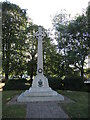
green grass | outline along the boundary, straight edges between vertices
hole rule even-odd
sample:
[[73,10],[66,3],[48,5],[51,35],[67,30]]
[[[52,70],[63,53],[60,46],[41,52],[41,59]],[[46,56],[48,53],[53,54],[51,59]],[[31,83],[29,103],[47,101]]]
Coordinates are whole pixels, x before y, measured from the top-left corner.
[[69,116],[71,118],[88,118],[88,107],[89,109],[88,104],[88,92],[84,92],[74,91],[69,92],[71,91],[57,91],[60,93],[63,95],[64,95],[75,101],[75,103],[66,103],[68,104],[64,103],[60,104],[61,106],[64,110]]
[[7,105],[6,103],[10,100],[16,95],[21,93],[23,91],[3,91],[2,94],[2,117],[5,118],[25,118],[26,114],[26,105],[15,105],[17,104],[13,105]]
[[[71,118],[88,118],[88,92],[70,91],[72,92],[68,91],[62,91],[58,90],[59,93],[66,96],[75,101],[75,103],[63,103],[61,104],[60,102],[60,105],[69,116]],[[16,95],[21,93],[24,91],[3,91],[2,94],[2,114],[3,118],[25,118],[26,114],[26,105],[20,104],[22,105],[7,105],[6,103],[10,100]]]

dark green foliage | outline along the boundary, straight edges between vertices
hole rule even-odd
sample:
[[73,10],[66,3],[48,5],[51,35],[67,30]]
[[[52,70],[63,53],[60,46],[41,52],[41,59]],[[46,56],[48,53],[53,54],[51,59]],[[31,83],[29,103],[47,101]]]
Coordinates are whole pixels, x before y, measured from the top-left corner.
[[[69,25],[68,28],[70,29],[68,29],[70,36],[71,34],[70,40],[71,44],[70,42],[71,46],[72,46],[70,51],[68,51],[68,59],[70,62],[70,63],[74,65],[75,69],[78,68],[80,70],[82,78],[84,75],[84,70],[85,60],[89,53],[89,33],[87,23],[87,18],[84,14],[82,15],[77,17],[76,20],[72,21]],[[70,60],[71,58],[71,62]]]
[[63,80],[64,87],[63,85],[63,89],[66,90],[73,90],[82,91],[86,91],[87,89],[86,84],[85,86],[84,82],[86,79],[84,77],[84,81],[82,77],[78,76],[69,76],[67,77]]
[[86,85],[84,83],[85,79],[86,81],[85,77],[83,82],[83,80],[82,77],[77,76],[73,75],[75,76],[69,76],[63,79],[63,80],[57,77],[50,77],[48,78],[49,84],[50,87],[55,90],[60,90],[58,89],[65,90],[70,90],[83,91],[87,91],[88,89]]
[[9,80],[8,80],[3,88],[3,90],[24,90],[29,89],[30,85],[29,86],[29,81],[28,81],[25,79],[11,79]]
[[[86,85],[84,83],[82,77],[76,76],[69,76],[67,77],[62,80],[61,78],[57,77],[48,77],[49,86],[53,89],[56,90],[60,90],[58,89],[65,90],[70,90],[83,91],[87,91],[88,89]],[[25,79],[12,79],[8,80],[3,88],[5,90],[23,90],[30,89],[28,88],[32,85],[30,85],[30,81],[29,81]],[[86,80],[84,77],[84,82]]]
[[[89,23],[89,19],[90,15],[89,16],[90,7],[88,7],[87,12],[86,14],[83,14],[79,16],[74,20],[68,21],[69,16],[66,14],[62,14],[62,13],[54,17],[54,27],[56,31],[55,36],[56,34],[56,37],[57,45],[53,44],[53,42],[47,34],[43,40],[43,54],[44,72],[45,76],[49,76],[50,74],[49,83],[51,88],[56,90],[58,89],[79,90],[84,90],[85,87],[83,77],[85,72],[84,70],[85,60],[87,55],[88,57],[89,49],[89,31],[88,27]],[[24,73],[28,74],[30,76],[30,81],[28,81],[27,81],[23,79],[12,80],[8,80],[4,89],[10,90],[23,89],[28,89],[30,85],[26,86],[25,83],[29,84],[31,80],[31,84],[33,79],[34,78],[32,77],[36,75],[37,57],[37,41],[35,37],[34,38],[34,34],[37,30],[38,26],[33,24],[31,21],[30,23],[27,21],[26,10],[22,10],[19,6],[12,4],[8,2],[3,2],[2,7],[3,5],[2,14],[2,18],[3,16],[2,23],[2,32],[3,30],[2,39],[2,53],[3,53],[2,57],[2,61],[3,73],[5,74],[5,78],[8,79],[8,76],[17,76],[21,76],[21,79]],[[82,78],[78,77],[81,71],[81,73]],[[78,69],[78,74],[74,71]],[[65,79],[62,80],[61,78],[64,77],[65,75]],[[44,29],[46,33],[49,32],[48,31]],[[88,22],[87,20],[88,17]]]
[[90,4],[87,8],[86,15],[87,15],[88,25],[88,30],[90,35]]
[[50,75],[51,76],[55,75],[58,76],[59,71],[58,70],[58,66],[59,68],[58,63],[60,61],[57,61],[61,59],[60,58],[57,53],[56,48],[56,46],[55,45],[51,43],[51,39],[47,36],[43,41],[43,59],[44,69],[44,73],[46,76]]
[[88,9],[87,14],[84,14],[80,15],[73,20],[69,21],[69,17],[66,13],[62,13],[62,12],[59,14],[55,16],[53,21],[54,27],[56,32],[55,32],[57,44],[57,48],[59,53],[62,57],[62,62],[61,60],[59,64],[61,64],[62,70],[60,71],[63,71],[65,76],[67,76],[67,71],[70,65],[73,65],[73,67],[72,71],[75,71],[77,69],[79,70],[82,77],[83,79],[84,74],[84,70],[85,60],[89,53],[89,45],[90,39],[89,41],[90,34],[89,36],[88,22],[87,17],[89,17],[89,15],[90,11],[88,14],[89,8],[88,6]]
[[37,51],[37,41],[35,37],[34,36],[34,35],[38,28],[38,26],[31,23],[28,23],[27,30],[27,37],[24,47],[25,45],[25,51],[26,55],[25,53],[26,61],[26,67],[27,65],[26,69],[27,73],[30,77],[30,78],[32,84],[33,76],[37,75],[36,74],[36,68],[37,64],[36,66],[37,60],[36,62],[37,58],[37,55],[36,57]]
[[62,85],[61,82],[62,80],[60,78],[56,77],[49,77],[48,79],[49,85],[52,89],[56,90],[61,89]]
[[26,31],[25,31],[27,23],[26,11],[24,8],[23,10],[18,6],[14,4],[12,4],[9,2],[3,2],[2,5],[2,55],[3,53],[2,57],[2,61],[3,73],[5,73],[5,79],[7,80],[9,75],[12,74],[18,74],[16,73],[22,74],[25,69],[25,63],[24,65],[25,60],[24,56],[23,58],[24,50],[24,46],[26,38]]

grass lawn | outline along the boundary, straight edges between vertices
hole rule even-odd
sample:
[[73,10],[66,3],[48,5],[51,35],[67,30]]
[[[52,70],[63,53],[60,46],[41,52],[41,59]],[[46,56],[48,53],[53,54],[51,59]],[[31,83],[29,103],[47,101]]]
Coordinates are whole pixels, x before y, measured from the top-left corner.
[[88,108],[89,110],[88,102],[89,104],[88,99],[88,92],[84,92],[74,91],[62,91],[58,90],[59,94],[60,92],[61,94],[66,96],[75,101],[75,103],[66,103],[68,104],[64,103],[60,104],[60,105],[69,116],[71,118],[88,118]]
[[6,104],[9,100],[13,98],[13,96],[14,96],[21,93],[22,92],[24,91],[3,91],[2,94],[2,117],[5,118],[25,118],[26,114],[26,105],[15,105],[17,104],[13,105],[8,105]]
[[[59,94],[60,92],[61,94],[66,96],[75,101],[75,103],[60,103],[60,105],[69,116],[71,118],[88,118],[88,92],[71,91],[58,90]],[[11,91],[3,91],[2,94],[3,98],[2,96],[2,114],[3,118],[25,118],[26,114],[26,105],[20,104],[22,105],[7,105],[6,103],[16,95],[22,93],[20,92],[24,92],[19,90],[17,91],[13,91],[9,90]]]

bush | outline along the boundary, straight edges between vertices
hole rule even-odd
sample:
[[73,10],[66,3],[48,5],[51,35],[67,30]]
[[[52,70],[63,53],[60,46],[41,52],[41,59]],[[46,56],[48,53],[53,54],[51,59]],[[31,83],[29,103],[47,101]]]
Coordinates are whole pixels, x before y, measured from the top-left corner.
[[84,83],[85,77],[84,80],[79,76],[69,76],[67,77],[66,77],[62,80],[61,78],[55,77],[49,77],[48,79],[49,85],[52,89],[57,90],[61,89],[62,90],[69,90],[82,91],[87,91],[88,89],[86,85]]
[[48,79],[49,85],[52,89],[56,90],[61,89],[62,85],[61,83],[61,79],[58,77],[49,77]]
[[[83,91],[87,91],[88,89],[86,85],[84,83],[83,79],[79,76],[67,76],[69,77],[65,77],[62,81],[62,79],[58,77],[48,77],[49,86],[53,89],[56,90],[61,90],[59,89],[64,90],[68,90]],[[25,90],[30,88],[30,81],[28,81],[25,79],[10,79],[12,80],[8,80],[3,88],[3,90]]]
[[3,88],[3,90],[24,90],[29,89],[30,85],[29,84],[30,81],[28,81],[25,79],[11,79],[9,80],[8,80]]
[[82,77],[78,76],[69,76],[67,77],[63,80],[64,87],[62,88],[65,90],[72,90],[83,91],[87,91],[87,88],[85,84],[84,85],[84,81],[87,79],[84,78],[83,80]]

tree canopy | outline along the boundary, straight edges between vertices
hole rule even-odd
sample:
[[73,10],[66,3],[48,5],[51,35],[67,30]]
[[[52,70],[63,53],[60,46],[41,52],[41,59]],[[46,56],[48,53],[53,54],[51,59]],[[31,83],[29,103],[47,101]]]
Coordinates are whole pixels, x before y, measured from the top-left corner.
[[[89,28],[90,18],[90,7],[89,5],[85,14],[79,15],[79,16],[72,20],[68,14],[64,12],[65,13],[62,12],[54,17],[53,20],[53,27],[55,30],[55,39],[57,42],[57,44],[52,43],[52,38],[48,35],[44,38],[43,43],[43,50],[44,74],[47,76],[57,77],[61,77],[71,75],[76,73],[74,72],[78,69],[81,74],[82,78],[84,74],[84,70],[85,60],[89,53],[90,41],[89,42],[90,34]],[[31,82],[32,84],[33,76],[36,75],[37,56],[37,41],[34,35],[38,28],[38,25],[34,24],[33,23],[33,22],[28,20],[27,15],[27,13],[25,9],[21,9],[18,5],[12,4],[9,2],[3,2],[2,5],[2,55],[2,62],[3,72],[5,75],[5,79],[7,80],[9,75],[10,76],[21,76],[25,73],[30,76]],[[47,30],[43,28],[47,35]]]
[[22,70],[23,68],[23,64],[24,60],[22,63],[23,46],[25,42],[26,36],[25,32],[27,21],[26,23],[27,19],[26,14],[26,10],[23,9],[23,10],[18,6],[14,4],[12,4],[8,2],[3,2],[2,5],[2,51],[3,55],[2,57],[3,61],[2,66],[3,64],[3,71],[5,74],[5,78],[8,79],[8,75],[11,73],[15,72],[16,68],[18,70],[17,73],[13,73],[16,74],[17,74],[19,70],[19,74],[21,70],[20,70],[22,66]]
[[84,71],[85,60],[89,53],[89,38],[90,36],[88,26],[88,21],[87,17],[88,13],[87,11],[87,15],[85,14],[80,15],[73,20],[69,20],[69,15],[68,15],[65,13],[59,14],[55,16],[53,22],[54,20],[54,27],[56,31],[56,36],[57,46],[59,53],[60,54],[61,54],[63,59],[63,63],[60,63],[66,72],[65,74],[68,74],[69,69],[72,64],[74,66],[73,70],[77,69],[81,72],[81,76],[83,77]]

